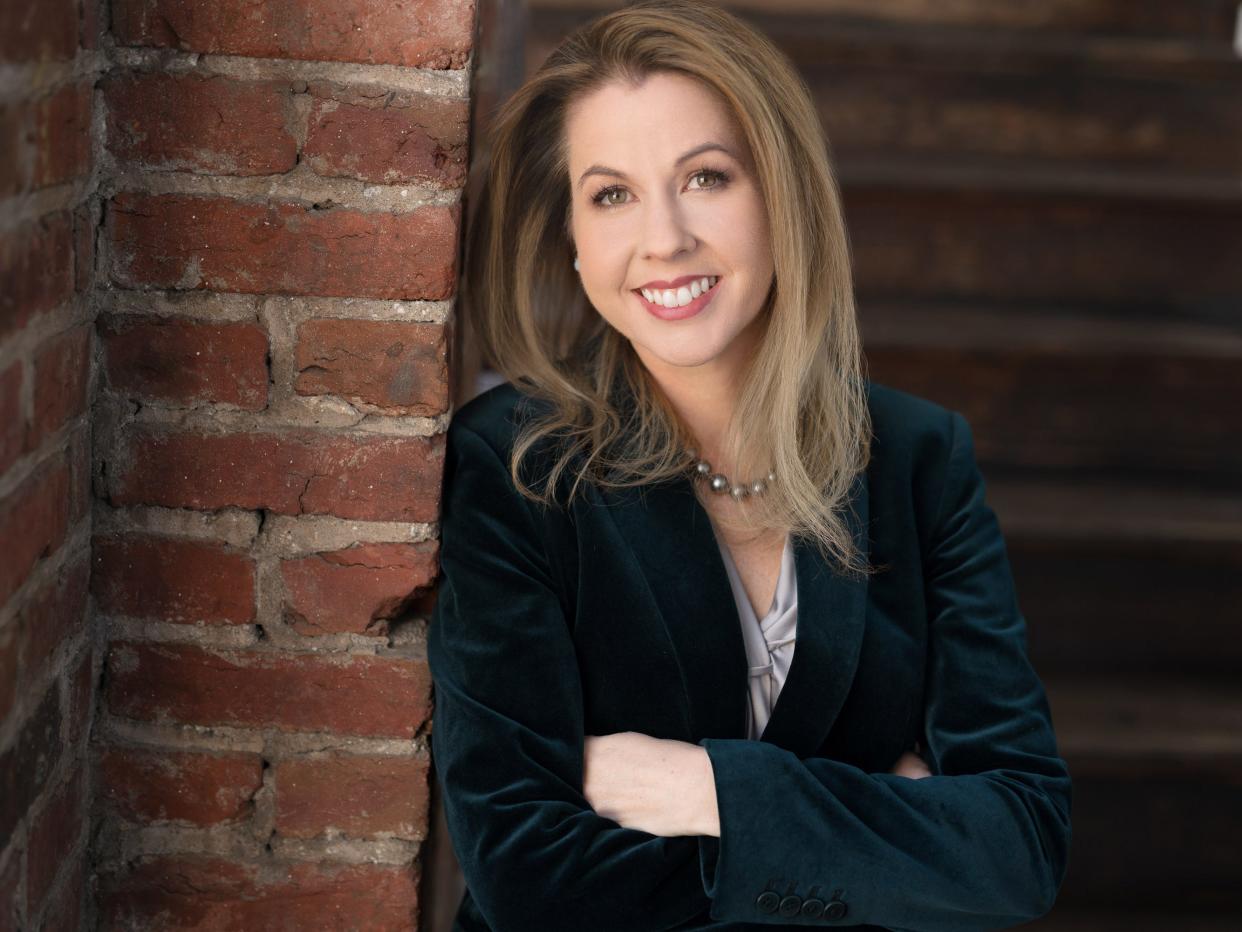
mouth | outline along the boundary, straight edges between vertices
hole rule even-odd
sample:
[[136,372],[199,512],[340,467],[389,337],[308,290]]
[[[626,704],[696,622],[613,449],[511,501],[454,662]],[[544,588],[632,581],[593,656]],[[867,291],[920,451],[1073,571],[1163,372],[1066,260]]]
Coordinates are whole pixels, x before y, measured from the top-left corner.
[[660,319],[669,320],[685,319],[699,313],[715,297],[722,276],[705,276],[677,289],[654,290],[648,289],[634,289],[633,293],[637,295],[644,308]]

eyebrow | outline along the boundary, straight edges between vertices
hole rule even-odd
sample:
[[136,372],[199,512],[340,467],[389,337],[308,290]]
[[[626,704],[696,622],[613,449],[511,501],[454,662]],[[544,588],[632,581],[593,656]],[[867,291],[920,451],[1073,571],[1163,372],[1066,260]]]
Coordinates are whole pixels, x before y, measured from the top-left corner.
[[[674,164],[678,165],[705,152],[715,150],[723,153],[740,163],[740,159],[732,150],[720,143],[710,141],[692,148],[679,157]],[[597,164],[585,170],[579,179],[578,185],[579,189],[590,175],[601,175],[625,178],[625,174],[615,169]]]

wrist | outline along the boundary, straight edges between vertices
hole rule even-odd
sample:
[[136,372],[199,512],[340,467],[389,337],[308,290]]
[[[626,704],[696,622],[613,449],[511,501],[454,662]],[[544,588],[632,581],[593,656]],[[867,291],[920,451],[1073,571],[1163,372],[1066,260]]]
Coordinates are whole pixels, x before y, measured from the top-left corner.
[[718,805],[713,765],[706,749],[696,745],[695,751],[697,791],[693,798],[699,801],[695,820],[696,824],[692,826],[693,834],[719,837],[720,831]]

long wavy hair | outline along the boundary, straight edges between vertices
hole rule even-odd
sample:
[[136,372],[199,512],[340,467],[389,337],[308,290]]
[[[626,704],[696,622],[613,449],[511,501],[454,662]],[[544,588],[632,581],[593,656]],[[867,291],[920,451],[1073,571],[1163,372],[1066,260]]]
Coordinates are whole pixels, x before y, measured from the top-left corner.
[[[765,332],[745,377],[721,447],[742,476],[775,472],[778,481],[743,502],[741,526],[753,530],[781,528],[816,543],[822,555],[847,574],[874,572],[856,548],[842,516],[852,481],[869,461],[871,430],[844,215],[826,138],[807,86],[787,57],[762,33],[714,4],[695,0],[644,0],[598,17],[564,38],[538,71],[497,110],[490,133],[490,158],[468,226],[460,303],[482,359],[545,411],[525,421],[512,449],[511,475],[521,495],[550,505],[565,480],[570,502],[584,481],[615,488],[670,481],[689,474],[695,439],[624,337],[591,306],[572,267],[571,200],[565,117],[570,103],[616,80],[639,84],[654,71],[689,75],[722,96],[744,131],[770,218],[774,281],[762,310]],[[544,440],[557,451],[538,489],[522,479],[521,460]],[[702,504],[711,493],[697,481],[693,487]]]

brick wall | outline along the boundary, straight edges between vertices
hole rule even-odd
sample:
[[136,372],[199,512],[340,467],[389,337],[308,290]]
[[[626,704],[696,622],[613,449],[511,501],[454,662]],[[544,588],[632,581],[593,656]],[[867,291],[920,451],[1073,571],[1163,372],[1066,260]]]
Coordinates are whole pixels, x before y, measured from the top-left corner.
[[0,12],[0,55],[7,70],[0,121],[0,249],[4,278],[0,307],[0,531],[8,558],[0,566],[0,897],[0,928],[415,928],[428,824],[430,678],[423,645],[437,563],[436,525],[448,408],[448,348],[459,251],[476,12],[470,0],[392,3],[387,0],[113,0],[98,13],[93,0],[59,0]]
[[90,564],[90,404],[94,347],[92,246],[98,211],[90,132],[93,90],[101,65],[94,4],[69,0],[50,0],[44,4],[0,4],[0,551],[0,876],[0,929],[77,929],[87,912],[90,768],[87,741],[99,653],[88,603]]

